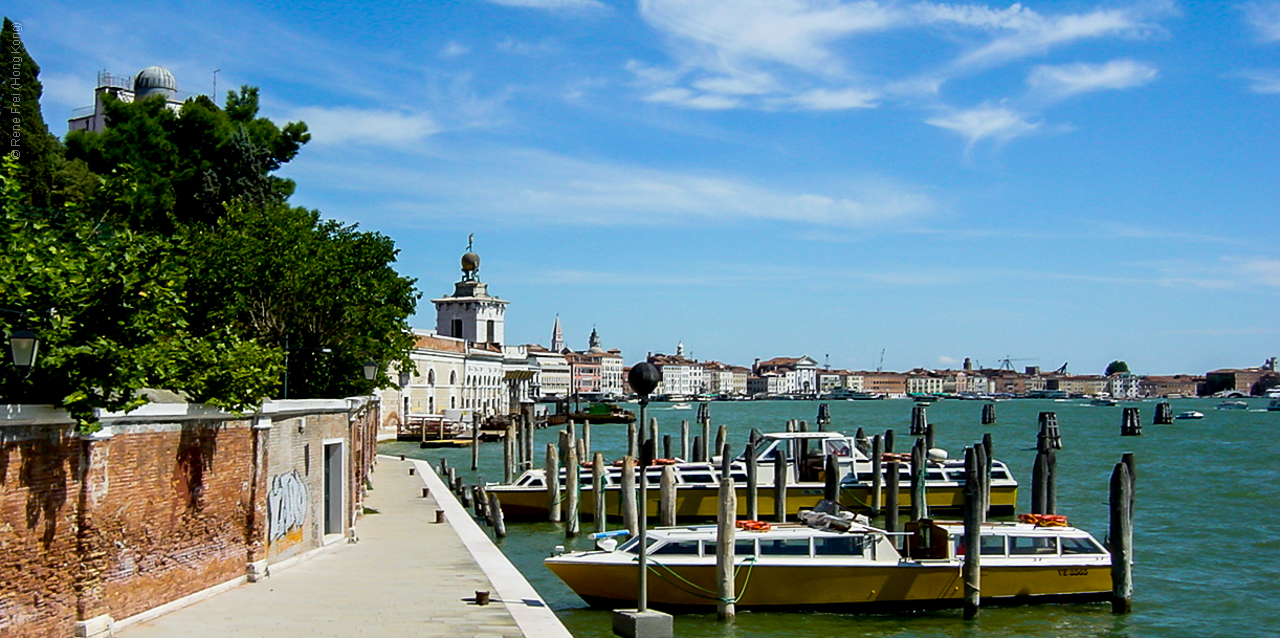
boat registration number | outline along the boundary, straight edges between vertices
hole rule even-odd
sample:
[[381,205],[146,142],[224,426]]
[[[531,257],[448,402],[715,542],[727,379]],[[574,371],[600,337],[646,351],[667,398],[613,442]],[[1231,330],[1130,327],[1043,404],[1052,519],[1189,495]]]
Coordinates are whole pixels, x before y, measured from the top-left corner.
[[1075,568],[1063,568],[1056,570],[1060,576],[1086,576],[1090,573],[1087,567],[1079,567]]

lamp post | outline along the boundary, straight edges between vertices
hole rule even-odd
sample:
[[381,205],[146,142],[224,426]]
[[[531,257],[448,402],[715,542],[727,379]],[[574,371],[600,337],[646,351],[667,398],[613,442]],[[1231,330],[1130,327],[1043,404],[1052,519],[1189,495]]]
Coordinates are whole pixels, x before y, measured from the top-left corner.
[[[641,500],[639,509],[640,513],[638,524],[639,586],[637,610],[642,613],[647,612],[647,561],[646,557],[647,487],[647,466],[652,462],[654,441],[646,440],[641,446],[640,479]],[[661,371],[653,364],[646,361],[633,366],[628,375],[628,381],[634,391],[640,395],[640,424],[647,424],[647,408],[649,396],[662,380]],[[644,432],[643,426],[637,431]]]
[[14,366],[24,373],[34,366],[38,351],[39,343],[39,338],[33,331],[23,329],[11,332],[9,336],[9,343]]

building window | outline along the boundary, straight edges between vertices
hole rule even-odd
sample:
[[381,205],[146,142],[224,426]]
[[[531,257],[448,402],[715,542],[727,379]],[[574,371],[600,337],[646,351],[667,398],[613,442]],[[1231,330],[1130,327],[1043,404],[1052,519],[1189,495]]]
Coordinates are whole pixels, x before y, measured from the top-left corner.
[[428,373],[428,385],[433,386],[435,385],[436,381],[434,369],[430,369]]
[[496,328],[494,320],[489,320],[486,322],[487,334],[487,342],[492,343],[496,343]]
[[463,336],[462,319],[452,319],[451,326],[452,336],[456,338],[462,338]]

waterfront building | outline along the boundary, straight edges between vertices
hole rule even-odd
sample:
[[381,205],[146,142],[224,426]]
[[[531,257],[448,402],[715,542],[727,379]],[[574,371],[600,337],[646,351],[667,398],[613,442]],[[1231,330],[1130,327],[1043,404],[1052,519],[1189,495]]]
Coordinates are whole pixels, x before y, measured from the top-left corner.
[[1160,376],[1155,375],[1142,377],[1140,381],[1140,395],[1147,397],[1167,397],[1173,395],[1185,397],[1195,397],[1203,393],[1205,382],[1205,377],[1179,374],[1178,375]]
[[817,393],[819,386],[817,377],[819,369],[819,362],[805,355],[800,357],[777,357],[764,361],[756,360],[752,372],[756,376],[763,376],[770,373],[777,373],[783,375],[783,389],[776,394],[812,395]]
[[1070,395],[1079,395],[1092,396],[1108,391],[1108,379],[1100,375],[1081,375],[1051,374],[1046,377],[1046,390],[1064,392]]
[[646,359],[661,370],[663,379],[656,390],[655,394],[677,397],[684,397],[695,396],[706,392],[705,371],[704,366],[695,360],[686,358],[683,343],[678,343],[676,355],[657,354],[651,355]]
[[1225,393],[1237,393],[1245,395],[1261,395],[1265,390],[1265,386],[1270,387],[1270,383],[1264,383],[1264,378],[1271,381],[1276,377],[1275,358],[1270,358],[1262,367],[1238,369],[1231,368],[1214,370],[1206,373],[1206,393],[1210,394]]
[[1113,398],[1129,400],[1140,398],[1140,388],[1141,378],[1128,372],[1119,372],[1113,374],[1108,377],[1108,391]]
[[865,371],[861,373],[863,380],[863,391],[871,393],[894,396],[899,396],[907,394],[907,376],[902,373],[879,371]]
[[944,390],[944,376],[934,371],[917,368],[906,373],[906,386],[908,394],[941,394]]
[[572,386],[570,366],[563,353],[548,350],[539,345],[531,344],[526,347],[528,364],[533,373],[533,394],[538,401],[557,401],[569,397]]

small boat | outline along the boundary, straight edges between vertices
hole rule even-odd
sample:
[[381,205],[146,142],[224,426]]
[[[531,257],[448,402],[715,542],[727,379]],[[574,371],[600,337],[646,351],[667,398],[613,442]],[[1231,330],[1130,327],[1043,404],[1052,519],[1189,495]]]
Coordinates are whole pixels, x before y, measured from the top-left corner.
[[1183,412],[1177,415],[1174,419],[1202,419],[1206,416],[1202,413],[1197,411],[1189,411]]
[[[925,520],[909,523],[898,536],[868,525],[865,518],[819,512],[823,505],[801,515],[809,524],[771,525],[756,521],[740,521],[734,536],[736,606],[740,609],[886,612],[962,606],[964,593],[962,569],[966,549],[962,523]],[[1112,591],[1109,552],[1086,531],[1067,526],[1060,516],[1051,521],[983,523],[981,527],[981,604],[1107,601]],[[648,603],[659,609],[705,613],[717,604],[716,544],[719,536],[715,526],[657,528],[647,532]],[[637,537],[618,546],[615,539],[598,540],[598,550],[557,554],[543,560],[548,568],[589,605],[605,608],[633,607],[637,597]],[[902,541],[904,551],[895,547],[895,535]]]
[[1270,400],[1267,407],[1267,411],[1280,411],[1280,397],[1275,397]]
[[577,423],[595,423],[599,424],[618,423],[632,423],[636,418],[634,413],[613,403],[593,402],[588,405],[586,409],[580,409],[573,412],[549,415],[547,419],[547,425],[562,425],[571,420]]
[[1101,407],[1104,406],[1114,406],[1118,405],[1118,401],[1109,397],[1096,397],[1090,401],[1089,405]]
[[1243,400],[1229,400],[1219,403],[1214,409],[1225,410],[1244,410],[1248,408],[1248,402]]
[[[781,451],[789,461],[785,466],[786,504],[790,515],[815,506],[825,495],[825,457],[835,456],[839,477],[840,505],[868,511],[873,500],[874,464],[855,438],[834,431],[765,433],[753,444],[757,462],[758,510],[773,511],[775,458]],[[685,520],[712,520],[718,513],[721,470],[719,459],[709,462],[687,462],[663,459],[645,470],[650,489],[644,504],[650,516],[657,516],[659,504],[659,482],[664,468],[670,466],[676,477],[676,515]],[[508,484],[488,483],[486,491],[497,496],[507,520],[547,520],[550,505],[545,468],[530,468]],[[926,504],[930,511],[960,512],[963,506],[964,459],[948,459],[943,455],[931,455],[925,470]],[[991,460],[991,515],[1012,515],[1017,502],[1017,482],[1004,462]],[[621,466],[616,464],[607,467],[604,477],[607,516],[621,516]],[[730,472],[737,485],[739,515],[747,515],[747,465],[745,452],[730,462]],[[593,502],[592,469],[584,465],[578,471],[583,503]],[[881,466],[881,487],[887,485],[888,461],[902,461],[905,455],[883,455]],[[899,462],[899,485],[911,485],[910,463]],[[904,488],[900,494],[899,509],[911,509],[911,494]],[[565,484],[565,470],[561,467],[559,482],[563,491]]]
[[675,403],[670,406],[670,409],[675,410],[688,410],[692,409],[691,403],[682,402],[678,402],[680,403]]

